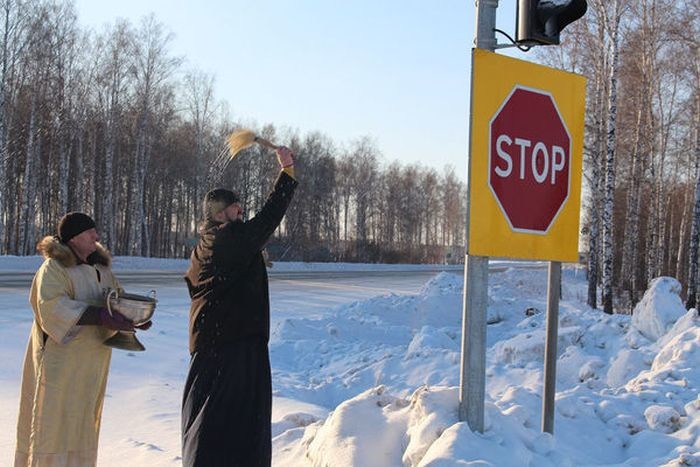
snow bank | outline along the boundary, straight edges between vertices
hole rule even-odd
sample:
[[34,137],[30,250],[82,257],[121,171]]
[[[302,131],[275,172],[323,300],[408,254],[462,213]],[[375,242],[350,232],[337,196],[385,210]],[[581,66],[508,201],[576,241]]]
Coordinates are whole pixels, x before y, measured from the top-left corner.
[[406,431],[406,413],[404,409],[407,405],[407,401],[386,394],[383,385],[364,392],[357,396],[340,404],[319,429],[309,444],[306,456],[316,465],[339,466],[345,465],[352,466],[380,467],[400,464],[403,438]]
[[642,299],[635,307],[633,311],[632,324],[640,333],[650,340],[655,341],[665,334],[686,311],[679,295],[681,291],[681,285],[676,279],[669,277],[659,277],[652,281],[649,288],[645,293]]
[[320,427],[315,427],[304,441],[309,446],[305,455],[313,465],[378,467],[401,466],[481,465],[486,466],[529,465],[555,466],[567,461],[555,451],[555,443],[553,437],[523,427],[518,421],[502,413],[493,406],[488,406],[489,431],[483,435],[471,431],[466,423],[457,421],[458,387],[421,387],[407,400],[386,395],[386,387],[380,386],[364,392],[340,405]]
[[335,408],[329,417],[275,437],[279,465],[390,466],[427,466],[478,465],[482,466],[616,464],[651,466],[696,462],[700,448],[700,401],[696,392],[700,384],[700,330],[696,313],[679,309],[677,281],[664,277],[653,282],[635,319],[625,315],[607,315],[583,305],[585,282],[572,271],[565,271],[565,295],[561,304],[555,426],[555,437],[540,432],[545,317],[544,308],[545,272],[508,269],[490,279],[488,315],[497,316],[488,327],[487,373],[485,433],[476,433],[458,419],[459,359],[463,278],[454,274],[440,274],[427,283],[417,296],[388,295],[337,308],[321,320],[287,320],[272,334],[271,349],[276,381],[284,381],[281,395],[314,399]]
[[458,422],[457,407],[455,403],[458,398],[458,388],[445,388],[437,387],[431,388],[424,386],[417,390],[411,397],[410,410],[406,431],[408,442],[402,458],[403,465],[418,465],[429,449],[444,433],[448,428]]
[[613,357],[611,364],[606,374],[607,384],[612,387],[622,386],[635,376],[639,374],[640,372],[649,368],[651,364],[646,355],[638,350],[628,349],[623,349],[617,355]]

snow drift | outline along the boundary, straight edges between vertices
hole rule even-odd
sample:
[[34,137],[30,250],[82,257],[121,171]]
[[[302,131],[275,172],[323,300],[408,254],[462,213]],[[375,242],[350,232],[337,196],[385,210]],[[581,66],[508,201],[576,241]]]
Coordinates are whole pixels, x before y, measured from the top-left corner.
[[696,310],[685,311],[678,295],[680,288],[676,279],[660,278],[653,282],[632,316],[608,315],[584,306],[585,284],[578,270],[566,270],[560,320],[555,436],[540,432],[544,342],[544,273],[511,269],[491,277],[488,333],[486,427],[484,434],[472,432],[466,423],[458,421],[458,393],[462,276],[440,273],[415,296],[383,296],[335,309],[322,320],[286,320],[274,332],[271,346],[275,379],[285,381],[278,395],[312,401],[333,409],[327,417],[274,438],[275,465],[354,466],[425,466],[470,465],[490,466],[527,465],[538,466],[627,464],[632,465],[700,465],[700,400],[696,391],[700,383],[700,332]]

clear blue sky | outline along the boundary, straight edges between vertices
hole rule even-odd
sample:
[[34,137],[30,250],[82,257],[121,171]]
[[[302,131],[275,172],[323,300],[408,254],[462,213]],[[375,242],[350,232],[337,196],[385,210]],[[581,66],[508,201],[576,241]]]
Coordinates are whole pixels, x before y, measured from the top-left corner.
[[[216,97],[228,102],[233,118],[296,128],[303,133],[318,129],[341,145],[366,134],[374,138],[385,159],[417,162],[440,169],[450,163],[462,178],[466,179],[469,83],[469,53],[473,40],[475,6],[473,0],[127,0],[111,1],[75,0],[81,25],[99,30],[121,16],[137,25],[142,17],[152,12],[175,36],[171,51],[186,58],[187,66],[215,75]],[[513,35],[516,0],[501,0],[498,12],[498,27]]]

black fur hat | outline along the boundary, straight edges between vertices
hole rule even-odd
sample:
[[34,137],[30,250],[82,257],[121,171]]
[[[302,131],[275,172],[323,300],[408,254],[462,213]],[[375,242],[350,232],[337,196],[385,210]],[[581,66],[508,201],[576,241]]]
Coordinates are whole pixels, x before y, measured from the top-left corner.
[[230,190],[222,188],[218,188],[208,192],[205,196],[203,209],[207,219],[212,219],[215,214],[225,209],[232,204],[240,201],[239,196],[234,192]]
[[80,212],[70,212],[63,216],[59,222],[58,227],[58,237],[62,243],[67,243],[69,240],[85,231],[96,227],[94,220],[89,216]]

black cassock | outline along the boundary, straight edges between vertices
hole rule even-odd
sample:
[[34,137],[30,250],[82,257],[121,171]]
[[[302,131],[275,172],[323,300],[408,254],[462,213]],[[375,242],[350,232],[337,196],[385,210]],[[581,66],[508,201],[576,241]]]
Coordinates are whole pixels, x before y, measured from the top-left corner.
[[198,467],[269,466],[271,461],[271,377],[267,344],[269,339],[269,295],[267,273],[261,250],[283,218],[298,182],[283,171],[264,206],[254,218],[246,222],[236,221],[222,224],[211,222],[204,226],[200,239],[191,256],[191,264],[185,277],[192,301],[190,312],[190,344],[191,362],[183,396],[182,425],[183,467]]
[[262,339],[251,339],[230,344],[215,354],[195,352],[192,357],[185,387],[183,406],[183,466],[269,466],[271,462],[271,379],[267,343]]

